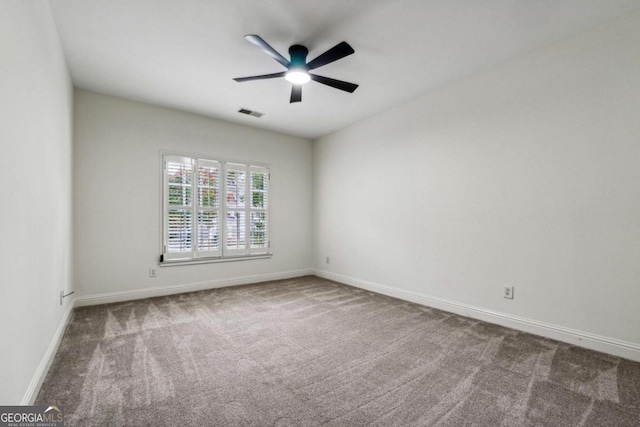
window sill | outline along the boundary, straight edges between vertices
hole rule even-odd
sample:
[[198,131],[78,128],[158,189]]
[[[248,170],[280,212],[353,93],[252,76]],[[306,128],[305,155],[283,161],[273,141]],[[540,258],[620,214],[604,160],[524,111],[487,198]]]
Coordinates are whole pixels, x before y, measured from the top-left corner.
[[164,261],[159,263],[159,267],[169,267],[185,265],[190,265],[203,264],[214,263],[229,262],[271,258],[273,254],[261,254],[257,255],[247,255],[235,256],[220,258],[206,258],[196,259],[174,260]]

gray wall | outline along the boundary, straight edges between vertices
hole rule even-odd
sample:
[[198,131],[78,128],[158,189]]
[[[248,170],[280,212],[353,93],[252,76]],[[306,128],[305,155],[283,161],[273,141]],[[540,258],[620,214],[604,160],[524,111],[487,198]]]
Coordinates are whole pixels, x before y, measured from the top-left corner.
[[52,351],[51,344],[67,307],[59,304],[59,291],[71,291],[72,232],[71,227],[72,159],[71,155],[72,87],[49,8],[49,3],[42,1],[3,1],[0,16],[0,141],[2,151],[0,158],[0,192],[2,196],[0,212],[0,341],[0,404],[19,404],[37,388],[35,383],[45,368],[47,351]]
[[[76,89],[75,101],[74,182],[75,247],[74,272],[79,298],[122,292],[127,293],[122,299],[135,297],[131,292],[247,277],[257,280],[274,275],[309,271],[311,266],[312,156],[311,142],[305,139],[229,123],[210,118]],[[271,165],[271,178],[272,258],[236,262],[175,266],[158,269],[157,278],[149,278],[148,267],[157,266],[160,250],[161,154],[163,150]]]
[[[636,357],[640,348],[640,285],[640,142],[640,14],[637,13],[421,97],[314,142],[314,233],[316,269],[337,278],[363,281],[516,318],[522,318],[635,344]],[[515,285],[515,301],[502,299],[503,285]]]

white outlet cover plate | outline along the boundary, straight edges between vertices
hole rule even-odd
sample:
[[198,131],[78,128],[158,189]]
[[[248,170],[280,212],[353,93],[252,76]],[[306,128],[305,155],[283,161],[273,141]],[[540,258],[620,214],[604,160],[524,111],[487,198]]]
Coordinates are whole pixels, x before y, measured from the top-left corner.
[[505,286],[504,289],[503,294],[504,298],[511,299],[515,298],[514,297],[514,287],[512,286]]

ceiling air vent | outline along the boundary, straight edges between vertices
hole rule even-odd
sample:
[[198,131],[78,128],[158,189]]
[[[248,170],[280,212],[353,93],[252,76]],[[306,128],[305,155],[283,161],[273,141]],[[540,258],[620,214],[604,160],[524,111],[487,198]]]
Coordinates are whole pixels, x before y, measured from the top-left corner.
[[263,113],[251,110],[245,109],[246,108],[242,108],[237,112],[244,114],[259,118],[263,116],[265,114]]

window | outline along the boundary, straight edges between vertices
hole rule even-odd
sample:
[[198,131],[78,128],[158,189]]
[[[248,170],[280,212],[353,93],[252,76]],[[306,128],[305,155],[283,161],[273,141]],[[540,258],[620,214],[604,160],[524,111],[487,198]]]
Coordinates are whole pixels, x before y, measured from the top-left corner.
[[247,164],[169,154],[164,154],[163,159],[163,262],[214,259],[266,255],[270,253],[269,230],[269,171],[266,167]]

